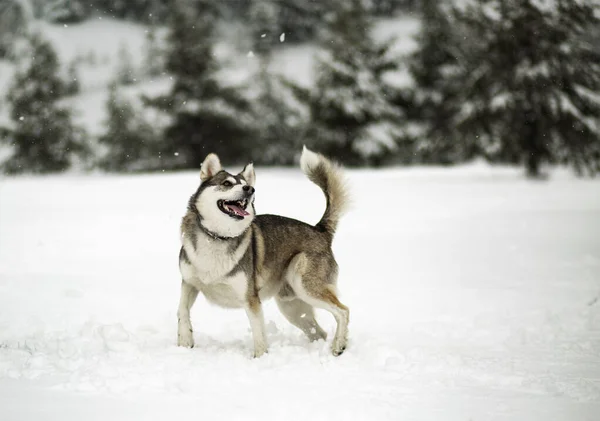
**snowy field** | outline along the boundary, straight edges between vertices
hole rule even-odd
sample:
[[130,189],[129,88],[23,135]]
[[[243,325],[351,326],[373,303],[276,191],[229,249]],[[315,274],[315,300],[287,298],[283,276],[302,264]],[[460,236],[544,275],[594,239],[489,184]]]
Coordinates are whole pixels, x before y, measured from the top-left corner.
[[[195,172],[135,176],[73,175],[39,178],[0,179],[0,420],[162,420],[166,419],[323,420],[449,420],[598,421],[600,412],[600,181],[579,181],[564,173],[555,174],[550,182],[526,182],[516,170],[472,166],[448,170],[424,169],[349,172],[355,207],[342,222],[334,247],[340,266],[341,300],[351,308],[350,345],[343,357],[331,357],[328,342],[309,343],[299,331],[284,320],[271,301],[265,307],[270,353],[259,360],[251,359],[251,336],[244,311],[215,308],[200,298],[192,312],[197,348],[176,348],[176,312],[180,283],[177,266],[179,220],[199,178]],[[257,208],[260,213],[278,213],[315,223],[325,207],[321,192],[296,170],[257,169]],[[330,338],[335,326],[330,314],[317,313]]]

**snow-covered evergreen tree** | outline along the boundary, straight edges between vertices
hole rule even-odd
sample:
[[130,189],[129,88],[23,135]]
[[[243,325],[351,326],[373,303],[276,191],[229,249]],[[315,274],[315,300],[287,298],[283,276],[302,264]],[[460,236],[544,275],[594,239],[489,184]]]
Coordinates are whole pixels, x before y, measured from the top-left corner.
[[256,124],[254,129],[257,154],[252,157],[255,163],[262,164],[276,164],[281,165],[292,164],[299,149],[298,145],[302,122],[298,110],[291,107],[289,102],[293,99],[293,95],[279,76],[271,71],[273,47],[280,42],[280,30],[278,26],[278,11],[277,4],[271,0],[254,0],[251,5],[250,12],[250,34],[252,41],[255,58],[258,62],[258,69],[250,90],[257,93],[252,100],[252,109]]
[[225,86],[218,78],[220,65],[213,53],[216,18],[214,3],[207,0],[201,0],[193,3],[183,0],[177,0],[170,19],[169,50],[166,60],[166,70],[173,76],[173,85],[169,94],[149,102],[172,116],[172,122],[164,134],[166,147],[164,156],[176,157],[170,162],[165,161],[165,166],[178,167],[197,167],[208,153],[213,152],[218,153],[223,159],[240,160],[252,149],[251,129],[254,123],[250,111],[250,105],[235,87]]
[[159,41],[157,31],[157,24],[155,19],[152,19],[149,24],[146,34],[144,57],[144,68],[143,70],[146,76],[153,78],[161,75],[165,72],[164,53]]
[[247,21],[251,4],[256,0],[237,0],[235,1],[222,1],[217,3],[219,10],[219,15],[225,19],[230,20],[236,20]]
[[253,52],[264,57],[269,56],[274,46],[278,43],[281,32],[278,21],[279,17],[279,11],[277,3],[272,0],[253,0],[249,12],[249,19],[250,35],[253,47]]
[[432,163],[455,163],[471,158],[474,152],[473,146],[457,135],[453,117],[460,106],[461,85],[454,78],[460,70],[462,55],[461,43],[465,43],[463,35],[453,20],[453,12],[448,1],[430,0],[422,0],[421,7],[422,24],[420,33],[417,39],[420,47],[409,57],[409,70],[415,86],[408,92],[409,100],[405,103],[407,114],[418,128],[415,134],[414,144],[415,154],[418,161]]
[[390,103],[394,89],[386,84],[383,77],[386,72],[397,67],[396,61],[389,57],[389,43],[377,44],[371,38],[371,23],[367,13],[366,0],[329,0],[330,11],[326,16],[326,28],[320,40],[321,53],[317,61],[316,84],[308,99],[311,121],[307,142],[313,142],[315,148],[347,164],[355,165],[367,163],[378,164],[397,149],[397,140],[402,136],[402,115],[400,109]]
[[164,21],[168,15],[169,10],[173,7],[174,0],[85,0],[86,5],[95,12],[105,13],[113,18],[127,19],[139,22],[147,23],[156,18],[160,21]]
[[155,136],[151,126],[144,121],[136,111],[131,103],[119,92],[117,84],[113,83],[109,89],[109,95],[106,105],[107,112],[106,131],[98,140],[106,149],[106,153],[102,156],[98,164],[101,168],[111,171],[128,171],[148,168],[154,156],[158,154]]
[[281,31],[286,34],[286,42],[302,42],[314,39],[322,22],[322,14],[326,7],[327,1],[317,0],[287,0],[278,2],[279,10],[279,17],[278,21]]
[[125,85],[130,85],[136,83],[138,80],[137,70],[136,70],[134,65],[132,56],[129,50],[125,44],[121,44],[117,53],[118,59],[116,80],[118,84]]
[[80,22],[88,16],[88,10],[86,6],[87,5],[85,0],[52,0],[46,5],[45,16],[48,21],[58,23],[73,23]]
[[59,104],[65,93],[65,85],[60,76],[59,62],[56,54],[51,45],[38,34],[34,34],[29,37],[31,51],[29,56],[32,61],[16,73],[8,94],[8,101],[11,108],[10,116],[13,124],[9,138],[12,148],[12,154],[3,164],[4,171],[11,173],[27,172],[38,173],[61,171],[66,169],[71,165],[73,156],[85,153],[83,132],[72,123],[70,110]]
[[14,46],[17,39],[26,35],[28,31],[30,23],[34,19],[32,6],[28,0],[2,0],[0,3],[0,59],[4,58],[13,59],[15,55]]
[[65,95],[75,95],[79,94],[81,90],[81,86],[80,84],[78,68],[77,64],[78,64],[77,60],[72,60],[67,69],[65,84]]
[[260,69],[255,80],[258,95],[253,102],[253,112],[256,124],[255,130],[255,150],[252,156],[253,161],[258,164],[292,165],[301,148],[302,139],[306,126],[306,117],[302,111],[302,107],[295,99],[291,90],[281,78],[280,76],[271,72],[266,62]]
[[393,14],[397,11],[401,9],[407,10],[411,10],[416,7],[417,3],[426,1],[428,0],[418,0],[420,1],[412,0],[371,0],[372,4],[373,12],[376,15],[384,16],[388,17]]
[[459,83],[462,94],[458,102],[460,106],[454,117],[460,132],[476,142],[481,151],[491,159],[522,163],[530,176],[539,177],[541,165],[546,162],[571,164],[577,172],[597,173],[600,169],[600,53],[591,43],[587,35],[590,30],[600,24],[597,2],[593,0],[557,0],[553,1],[525,0],[514,2],[499,0],[483,0],[467,6],[459,16],[459,24],[469,31],[466,39],[477,40],[462,49],[468,52],[460,77],[452,82]]

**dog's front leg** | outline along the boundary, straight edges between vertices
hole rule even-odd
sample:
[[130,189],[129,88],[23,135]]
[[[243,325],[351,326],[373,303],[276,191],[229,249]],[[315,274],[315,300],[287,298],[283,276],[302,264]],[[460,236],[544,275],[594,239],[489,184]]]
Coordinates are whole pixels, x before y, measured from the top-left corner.
[[181,288],[181,292],[179,306],[177,314],[178,316],[178,346],[181,346],[190,348],[194,346],[193,333],[190,317],[190,310],[194,303],[198,294],[198,290],[188,283],[182,280]]
[[267,352],[267,343],[266,339],[264,317],[260,300],[258,296],[253,296],[248,299],[245,308],[250,324],[254,342],[254,357],[258,358]]

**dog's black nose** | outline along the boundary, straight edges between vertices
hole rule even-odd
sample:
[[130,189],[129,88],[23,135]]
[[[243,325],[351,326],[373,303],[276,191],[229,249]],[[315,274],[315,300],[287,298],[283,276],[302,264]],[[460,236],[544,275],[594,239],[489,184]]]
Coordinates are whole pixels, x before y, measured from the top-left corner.
[[244,185],[243,188],[243,190],[249,194],[253,194],[255,190],[252,186],[246,185]]

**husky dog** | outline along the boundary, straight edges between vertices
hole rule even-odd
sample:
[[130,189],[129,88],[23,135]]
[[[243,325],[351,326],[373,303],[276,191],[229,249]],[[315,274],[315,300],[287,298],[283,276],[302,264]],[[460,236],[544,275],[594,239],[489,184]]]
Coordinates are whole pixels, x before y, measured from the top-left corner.
[[255,171],[251,162],[239,174],[233,175],[223,170],[218,157],[210,153],[202,164],[200,174],[201,184],[189,200],[187,212],[181,221],[181,246],[179,264],[182,280],[178,316],[178,346],[193,347],[194,343],[189,311],[200,291],[209,301],[225,308],[243,308],[248,315],[254,342],[254,356],[259,357],[268,351],[261,302],[274,296],[280,310],[288,321],[303,331],[311,341],[326,338],[326,334],[315,319],[313,307],[325,309],[335,317],[337,327],[332,344],[332,354],[338,357],[346,348],[349,311],[336,297],[336,285],[338,269],[331,247],[336,227],[348,201],[340,168],[321,155],[304,148],[300,159],[301,168],[308,178],[322,189],[326,197],[326,209],[320,221],[314,226],[292,219],[275,215],[256,215],[254,206],[255,192]]

